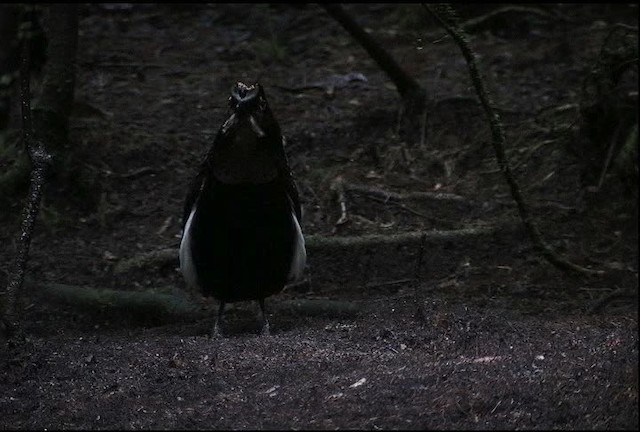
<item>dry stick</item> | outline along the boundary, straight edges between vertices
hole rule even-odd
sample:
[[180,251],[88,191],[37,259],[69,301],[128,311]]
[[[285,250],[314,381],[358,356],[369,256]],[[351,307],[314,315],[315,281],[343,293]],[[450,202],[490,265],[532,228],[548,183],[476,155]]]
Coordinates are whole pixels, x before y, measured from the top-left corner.
[[[505,177],[517,206],[520,216],[527,231],[535,246],[549,262],[564,271],[571,271],[586,275],[604,274],[604,272],[585,268],[570,262],[557,255],[544,240],[530,214],[527,206],[521,193],[520,188],[509,166],[504,149],[505,137],[500,118],[494,109],[493,104],[488,95],[475,60],[475,56],[469,45],[463,32],[455,22],[452,10],[447,6],[438,5],[436,11],[430,6],[423,3],[423,7],[439,22],[456,43],[460,49],[467,63],[470,76],[482,106],[488,118],[492,134],[492,142],[499,166]],[[443,13],[450,21],[443,18]]]
[[391,285],[406,284],[410,282],[414,282],[414,279],[410,278],[402,278],[404,279],[400,279],[385,281],[367,283],[364,288],[376,288],[389,286]]
[[346,201],[344,189],[344,183],[342,178],[343,177],[339,176],[332,182],[331,189],[335,191],[339,205],[340,205],[341,215],[337,222],[336,221],[335,226],[341,225],[347,222],[348,220],[346,205]]
[[607,174],[611,160],[613,155],[613,151],[616,145],[621,128],[620,123],[616,128],[613,134],[601,172],[598,183],[596,189],[598,191],[600,191],[604,182],[606,174]]
[[370,199],[377,202],[384,204],[394,205],[401,210],[414,215],[420,217],[424,219],[433,219],[427,215],[404,205],[404,204],[395,201],[385,200],[372,195],[365,195]]
[[382,199],[385,203],[391,200],[398,201],[415,199],[418,200],[433,201],[439,204],[454,204],[467,207],[474,204],[473,200],[468,200],[462,196],[445,192],[410,191],[403,194],[381,189],[377,187],[354,183],[346,183],[344,186],[345,190],[362,194],[375,196]]
[[23,41],[20,72],[21,80],[22,137],[23,142],[27,150],[32,166],[29,191],[22,215],[21,233],[17,242],[17,252],[13,270],[10,274],[10,279],[7,286],[5,308],[2,319],[7,337],[11,339],[20,333],[20,326],[17,321],[15,312],[16,306],[16,298],[23,285],[29,253],[31,238],[36,218],[38,214],[42,192],[46,177],[47,170],[51,161],[51,157],[47,152],[42,142],[36,139],[34,143],[31,117],[30,94],[30,36],[26,35]]
[[421,276],[420,272],[424,255],[427,234],[423,233],[421,237],[420,246],[418,256],[414,273],[414,300],[416,304],[416,316],[419,320],[424,321],[426,320],[426,315],[424,311],[424,306],[420,288]]

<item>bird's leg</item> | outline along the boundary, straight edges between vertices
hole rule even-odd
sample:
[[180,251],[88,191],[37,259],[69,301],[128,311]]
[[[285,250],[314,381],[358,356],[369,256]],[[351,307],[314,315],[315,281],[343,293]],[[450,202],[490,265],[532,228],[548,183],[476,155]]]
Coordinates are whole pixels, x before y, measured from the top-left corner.
[[265,336],[269,336],[270,334],[270,328],[268,320],[266,316],[265,309],[265,305],[264,298],[262,298],[258,300],[260,306],[261,324],[261,330],[260,334]]
[[214,321],[214,323],[212,327],[210,336],[213,338],[217,338],[222,336],[220,328],[221,322],[223,315],[225,306],[225,302],[224,301],[220,301],[220,302],[217,315]]

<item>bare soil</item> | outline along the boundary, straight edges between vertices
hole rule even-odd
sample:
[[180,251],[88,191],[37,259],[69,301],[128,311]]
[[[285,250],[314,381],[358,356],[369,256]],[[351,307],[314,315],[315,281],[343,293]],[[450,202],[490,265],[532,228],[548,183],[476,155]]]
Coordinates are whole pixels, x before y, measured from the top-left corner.
[[[605,178],[601,192],[590,192],[579,157],[586,140],[577,133],[582,86],[613,23],[637,24],[637,5],[547,5],[541,8],[554,18],[520,10],[478,29],[469,37],[507,130],[507,153],[545,239],[565,258],[584,266],[608,271],[604,276],[587,278],[564,274],[541,259],[520,227],[518,216],[493,154],[490,131],[475,98],[464,61],[455,45],[418,5],[350,5],[346,7],[427,90],[430,103],[423,125],[398,128],[400,102],[395,88],[361,47],[317,5],[182,5],[94,4],[81,7],[76,102],[70,141],[85,157],[86,174],[100,186],[91,200],[51,186],[47,191],[31,248],[30,279],[19,301],[28,340],[21,346],[0,351],[0,429],[214,429],[354,429],[638,429],[638,338],[637,297],[621,296],[593,314],[587,313],[602,295],[619,288],[637,292],[638,252],[637,190],[627,191],[613,174]],[[255,304],[234,304],[224,321],[224,339],[206,338],[215,306],[185,289],[176,260],[124,270],[117,265],[147,252],[178,248],[181,210],[188,182],[225,116],[227,93],[236,80],[262,82],[288,141],[287,151],[304,207],[304,233],[309,236],[397,235],[417,231],[463,233],[447,241],[428,237],[419,271],[420,240],[372,245],[317,247],[309,250],[309,283],[268,299],[272,336],[258,337]],[[55,284],[186,295],[202,312],[192,319],[140,320],[108,308],[81,308],[44,297],[42,287]],[[22,201],[18,197],[0,216],[0,281],[4,287],[12,263]],[[407,195],[414,192],[455,194],[460,198],[436,200],[417,195],[398,200],[357,190],[357,186]],[[463,19],[481,16],[497,6],[459,7]],[[333,187],[340,176],[345,186],[346,220]],[[357,72],[367,78],[340,84],[330,77]],[[494,227],[489,234],[472,233]]]

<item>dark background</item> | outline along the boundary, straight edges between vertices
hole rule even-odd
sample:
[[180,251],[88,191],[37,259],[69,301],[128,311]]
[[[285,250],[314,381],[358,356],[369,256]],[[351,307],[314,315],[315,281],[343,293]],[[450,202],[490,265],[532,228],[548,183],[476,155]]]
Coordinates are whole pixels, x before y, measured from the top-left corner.
[[[394,85],[356,41],[317,4],[152,5],[124,4],[80,5],[75,97],[69,124],[69,150],[80,161],[76,181],[51,181],[45,192],[32,243],[27,280],[18,306],[28,337],[25,346],[3,353],[0,377],[0,427],[9,428],[556,428],[637,429],[637,29],[638,5],[531,5],[487,16],[508,5],[455,5],[463,22],[485,17],[469,28],[469,39],[506,131],[506,154],[545,239],[568,261],[607,272],[599,278],[561,273],[532,248],[495,159],[488,123],[477,101],[461,51],[420,5],[346,4],[346,9],[427,92],[426,113],[413,120],[398,115],[403,104]],[[352,239],[309,247],[308,283],[268,300],[273,337],[256,337],[255,304],[236,304],[229,310],[225,339],[206,339],[214,305],[187,291],[176,268],[182,206],[188,183],[226,115],[226,99],[234,81],[261,82],[288,142],[286,150],[304,205],[303,231],[311,239]],[[5,286],[12,268],[28,172],[3,190],[0,218],[0,286]],[[113,299],[78,295],[100,289],[169,296],[194,308],[193,316],[144,314]],[[626,46],[615,25],[635,26],[635,61],[602,98],[597,89],[610,52]],[[18,86],[13,83],[9,122],[0,140],[0,167],[7,172],[26,157],[20,146]],[[626,169],[618,152],[633,135],[633,124],[618,119],[635,118],[635,165]],[[600,306],[602,295],[622,289],[626,293]],[[428,232],[418,272],[419,233]],[[33,93],[37,103],[41,74],[33,73]],[[422,306],[426,319],[415,317],[416,304]],[[610,146],[616,150],[602,176]]]

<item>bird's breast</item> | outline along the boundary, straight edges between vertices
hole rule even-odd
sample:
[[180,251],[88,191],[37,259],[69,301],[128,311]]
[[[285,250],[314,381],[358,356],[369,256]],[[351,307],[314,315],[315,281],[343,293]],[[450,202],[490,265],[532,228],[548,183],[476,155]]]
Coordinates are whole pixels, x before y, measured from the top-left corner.
[[240,127],[233,137],[230,137],[215,147],[213,156],[212,167],[214,176],[221,182],[229,184],[248,183],[258,184],[270,182],[275,179],[278,173],[274,156],[268,147],[260,140],[250,128]]

